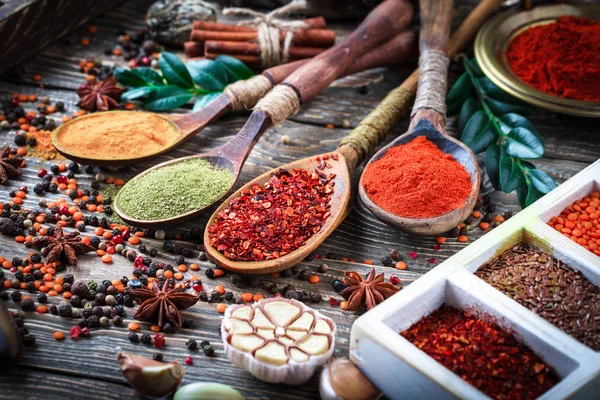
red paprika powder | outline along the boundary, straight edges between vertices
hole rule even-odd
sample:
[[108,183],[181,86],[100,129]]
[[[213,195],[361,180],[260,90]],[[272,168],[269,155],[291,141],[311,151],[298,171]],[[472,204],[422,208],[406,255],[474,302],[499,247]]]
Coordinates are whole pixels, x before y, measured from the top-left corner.
[[421,218],[435,217],[446,213],[464,205],[471,188],[471,179],[465,168],[450,155],[443,152],[433,143],[423,136],[419,136],[406,144],[391,148],[382,158],[370,164],[365,170],[362,178],[364,187],[370,199],[380,207],[389,212],[402,217]]
[[539,90],[555,96],[586,101],[600,101],[600,23],[589,19],[571,16],[563,16],[553,23],[533,27],[526,30],[515,37],[509,45],[506,56],[509,66],[522,80]]

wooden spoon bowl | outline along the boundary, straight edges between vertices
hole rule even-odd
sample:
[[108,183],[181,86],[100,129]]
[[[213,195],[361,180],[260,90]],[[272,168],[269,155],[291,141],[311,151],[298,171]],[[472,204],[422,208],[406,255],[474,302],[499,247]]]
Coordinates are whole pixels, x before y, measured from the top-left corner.
[[221,200],[233,187],[237,179],[239,171],[234,162],[227,158],[208,153],[208,154],[195,155],[180,158],[161,163],[144,171],[132,179],[128,183],[134,180],[139,179],[148,173],[159,168],[186,160],[191,159],[203,159],[215,167],[232,171],[234,177],[230,187],[226,190],[216,199],[211,203],[202,208],[193,210],[173,217],[157,220],[142,220],[131,217],[120,207],[120,196],[122,192],[120,190],[115,198],[113,204],[114,209],[121,219],[132,225],[144,228],[159,228],[175,224],[182,221],[192,218],[198,215],[207,208]]
[[323,169],[323,172],[337,174],[331,182],[335,182],[333,195],[329,203],[331,213],[319,231],[308,239],[304,245],[288,254],[281,257],[264,261],[238,261],[230,260],[210,244],[208,226],[213,225],[220,212],[229,207],[232,200],[240,196],[242,190],[249,190],[255,184],[262,185],[267,182],[275,170],[269,171],[249,182],[234,193],[222,203],[209,219],[204,235],[204,241],[205,251],[209,258],[218,265],[235,272],[261,274],[276,272],[286,269],[300,262],[319,246],[337,227],[344,219],[349,210],[351,196],[350,179],[350,172],[343,154],[339,152],[332,152],[295,161],[277,168],[289,170],[299,168],[309,171],[314,171],[320,163],[316,158],[329,154],[337,154],[339,158],[337,161],[330,158],[328,161],[332,168]]
[[480,174],[477,161],[472,151],[461,142],[437,129],[427,120],[420,120],[412,130],[394,140],[375,154],[367,164],[365,170],[372,163],[382,158],[391,148],[408,143],[418,136],[424,136],[442,151],[453,156],[465,169],[471,178],[471,190],[462,207],[453,210],[447,213],[438,216],[427,218],[414,218],[398,216],[383,209],[373,202],[365,190],[362,175],[359,185],[359,197],[368,210],[374,214],[377,218],[389,225],[411,234],[430,236],[442,234],[454,228],[471,214],[479,194],[480,180]]

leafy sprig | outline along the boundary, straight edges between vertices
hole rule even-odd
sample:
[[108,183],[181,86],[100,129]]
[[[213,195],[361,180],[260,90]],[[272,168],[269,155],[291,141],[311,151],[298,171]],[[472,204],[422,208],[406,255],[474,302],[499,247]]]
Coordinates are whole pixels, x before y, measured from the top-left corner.
[[161,73],[147,67],[140,67],[132,69],[118,68],[115,73],[118,82],[128,89],[120,98],[125,101],[142,100],[145,109],[153,111],[166,111],[182,106],[195,98],[194,111],[202,108],[219,96],[227,85],[234,82],[247,79],[253,76],[252,71],[242,62],[230,56],[220,55],[214,60],[194,60],[187,63],[187,65],[174,54],[167,52],[162,52],[158,62]]
[[460,140],[468,146],[476,154],[485,152],[485,164],[487,173],[494,188],[509,194],[516,190],[520,205],[524,208],[555,188],[556,184],[552,178],[542,170],[537,169],[529,160],[542,157],[545,151],[542,138],[529,120],[522,116],[532,114],[536,109],[510,96],[495,85],[486,77],[474,60],[469,60],[464,56],[459,56],[466,70],[458,79],[448,93],[447,98],[448,115],[458,114],[458,129],[461,134]]

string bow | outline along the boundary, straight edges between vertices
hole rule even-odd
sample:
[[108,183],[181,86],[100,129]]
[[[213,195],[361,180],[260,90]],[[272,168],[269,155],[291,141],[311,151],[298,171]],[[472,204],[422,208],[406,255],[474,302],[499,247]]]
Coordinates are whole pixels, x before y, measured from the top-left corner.
[[[266,68],[288,62],[289,56],[289,48],[293,39],[294,31],[308,27],[302,20],[291,20],[281,19],[281,17],[299,11],[305,10],[307,6],[306,0],[294,0],[286,5],[267,13],[263,13],[247,8],[233,7],[223,9],[223,15],[246,15],[254,18],[247,21],[242,21],[238,24],[256,27],[258,30],[258,41],[261,51],[261,59],[262,67]],[[282,45],[280,40],[281,30],[286,32]]]

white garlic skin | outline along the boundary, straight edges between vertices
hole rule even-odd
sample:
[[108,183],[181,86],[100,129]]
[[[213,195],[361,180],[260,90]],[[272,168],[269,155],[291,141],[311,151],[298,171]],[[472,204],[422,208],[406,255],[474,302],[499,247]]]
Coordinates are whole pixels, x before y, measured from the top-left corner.
[[331,328],[331,333],[328,334],[330,342],[329,348],[325,353],[311,357],[307,362],[300,362],[290,359],[287,364],[278,366],[261,361],[257,359],[251,354],[237,349],[229,343],[229,333],[227,329],[230,324],[230,319],[233,312],[240,307],[256,306],[245,304],[227,307],[221,326],[221,334],[225,352],[234,365],[247,371],[260,380],[271,383],[281,383],[291,385],[298,385],[307,382],[322,365],[326,364],[333,354],[335,345],[336,324],[331,319],[314,310],[302,303],[296,300],[280,298],[270,298],[259,301],[263,306],[271,302],[286,302],[294,305],[300,308],[301,314],[307,311],[314,313],[315,318],[325,320]]

